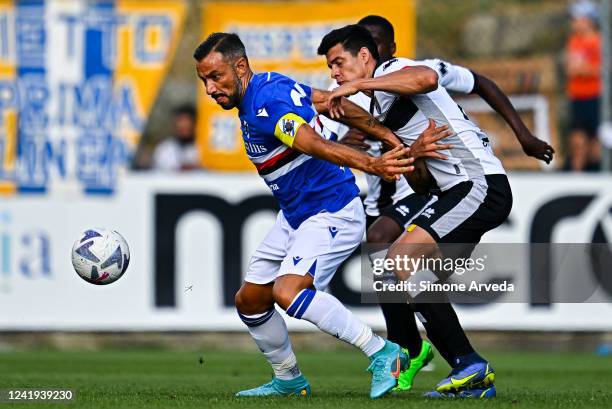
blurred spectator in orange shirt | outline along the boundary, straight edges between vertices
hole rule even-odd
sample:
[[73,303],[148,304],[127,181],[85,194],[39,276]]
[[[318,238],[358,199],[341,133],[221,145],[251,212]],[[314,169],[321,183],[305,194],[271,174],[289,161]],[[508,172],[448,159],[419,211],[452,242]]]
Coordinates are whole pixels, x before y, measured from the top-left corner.
[[153,169],[165,171],[183,171],[197,169],[201,168],[198,150],[195,141],[196,117],[196,111],[194,107],[190,105],[176,107],[173,112],[173,126],[174,130],[173,135],[168,137],[157,146],[153,153]]
[[[571,121],[568,142],[568,155],[578,154],[586,148],[587,157],[575,160],[569,157],[566,165],[571,162],[575,165],[583,164],[586,168],[587,164],[593,164],[599,161],[599,143],[596,139],[597,130],[600,120],[600,98],[602,86],[601,77],[601,37],[597,27],[598,15],[598,10],[595,4],[587,0],[581,0],[574,3],[570,8],[570,13],[572,17],[571,32],[567,46],[566,70],[568,79],[567,86],[567,91],[570,102],[570,113]],[[587,170],[572,166],[565,170]],[[587,146],[583,146],[586,142]]]

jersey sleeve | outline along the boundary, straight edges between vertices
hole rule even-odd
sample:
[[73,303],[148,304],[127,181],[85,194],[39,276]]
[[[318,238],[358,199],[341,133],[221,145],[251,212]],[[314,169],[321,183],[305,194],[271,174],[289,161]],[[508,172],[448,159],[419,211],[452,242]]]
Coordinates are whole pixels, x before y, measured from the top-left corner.
[[375,70],[374,77],[378,77],[413,66],[420,65],[416,61],[405,58],[394,58],[379,65],[379,67]]
[[[324,129],[322,135],[328,139],[326,134],[329,132],[330,133],[334,135],[336,140],[341,140],[348,131],[349,129],[347,126],[339,122],[335,121],[324,115],[319,115],[319,119]],[[338,87],[338,83],[334,80],[330,85],[327,90],[332,91]],[[328,132],[324,132],[327,130]]]
[[256,106],[265,108],[266,116],[257,116],[258,122],[257,126],[266,134],[273,135],[286,145],[292,147],[296,135],[299,128],[305,124],[308,125],[315,115],[315,111],[312,105],[311,97],[312,91],[310,87],[296,82],[288,78],[284,78],[263,87],[258,94]]
[[323,115],[319,115],[319,120],[321,123],[322,128],[320,133],[324,138],[332,140],[341,140],[345,136],[349,129],[349,127],[343,124],[333,120]]
[[438,59],[431,59],[422,61],[423,64],[433,69],[437,72],[439,85],[450,91],[462,93],[469,93],[473,92],[475,81],[474,74],[467,68]]
[[382,64],[377,69],[375,73],[375,77],[385,75],[403,69],[408,69],[413,66],[426,66],[434,70],[438,75],[438,79],[439,85],[450,91],[465,93],[470,93],[474,90],[475,81],[473,73],[468,69],[458,65],[454,65],[443,60],[435,59],[417,61],[404,58],[395,58]]

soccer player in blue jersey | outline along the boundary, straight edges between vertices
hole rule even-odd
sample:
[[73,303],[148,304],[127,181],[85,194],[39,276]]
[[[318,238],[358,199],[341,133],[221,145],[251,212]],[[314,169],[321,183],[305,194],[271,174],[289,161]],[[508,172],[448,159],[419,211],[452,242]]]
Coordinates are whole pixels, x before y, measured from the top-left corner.
[[[377,158],[320,137],[309,124],[315,124],[317,112],[327,112],[327,92],[316,90],[277,73],[254,74],[250,69],[244,45],[236,34],[213,33],[194,52],[197,73],[206,86],[206,92],[224,109],[238,108],[245,148],[249,157],[277,199],[281,209],[274,225],[251,258],[244,283],[236,295],[236,306],[239,314],[257,345],[273,368],[274,374],[272,381],[256,388],[239,392],[239,396],[310,395],[310,386],[300,371],[289,340],[286,324],[273,305],[278,304],[289,316],[309,321],[325,332],[359,348],[370,358],[372,377],[370,396],[378,399],[396,386],[399,373],[409,360],[397,344],[384,340],[358,319],[333,296],[324,291],[339,265],[351,254],[361,241],[365,226],[365,215],[351,171],[342,166],[356,168],[391,180],[411,170],[414,158],[428,156],[438,149],[448,149],[450,145],[436,145],[435,142],[450,135],[444,127],[434,128],[433,121],[419,140],[410,149],[400,146]],[[345,100],[342,121],[391,145],[398,145],[395,135],[359,107]]]

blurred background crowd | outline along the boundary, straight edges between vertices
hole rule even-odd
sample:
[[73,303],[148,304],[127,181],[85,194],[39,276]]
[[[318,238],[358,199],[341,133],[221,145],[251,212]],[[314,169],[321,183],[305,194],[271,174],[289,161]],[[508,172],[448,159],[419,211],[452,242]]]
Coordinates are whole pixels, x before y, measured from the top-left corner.
[[[610,76],[602,75],[609,64],[611,51],[606,24],[610,25],[606,1],[577,0],[568,2],[555,0],[528,1],[522,0],[430,0],[416,2],[416,54],[409,57],[418,59],[436,57],[477,69],[497,81],[514,100],[534,132],[540,137],[551,140],[558,154],[554,170],[572,172],[597,172],[610,167],[606,145],[610,128],[602,124],[610,120],[609,101]],[[184,30],[169,74],[156,102],[133,160],[132,168],[138,170],[185,171],[215,168],[206,165],[205,155],[215,155],[209,151],[198,149],[198,145],[209,142],[198,134],[196,105],[200,89],[193,71],[191,52],[201,38],[198,15],[199,1],[190,1]],[[508,170],[538,170],[537,163],[524,157],[505,125],[493,113],[478,109],[479,104],[467,103],[466,108],[482,127],[493,136],[495,149]],[[525,99],[520,96],[535,96],[545,98]]]

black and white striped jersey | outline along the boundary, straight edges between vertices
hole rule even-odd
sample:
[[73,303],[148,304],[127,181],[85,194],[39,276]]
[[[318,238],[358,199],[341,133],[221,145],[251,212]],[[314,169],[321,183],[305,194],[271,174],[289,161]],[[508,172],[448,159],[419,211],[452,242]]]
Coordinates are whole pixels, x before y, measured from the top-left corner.
[[454,133],[443,141],[452,145],[452,149],[440,152],[448,156],[448,160],[428,159],[426,163],[439,188],[444,191],[463,181],[472,180],[481,180],[485,185],[484,176],[490,174],[505,174],[502,164],[492,151],[487,135],[473,123],[458,104],[451,98],[446,89],[465,93],[471,92],[474,86],[473,74],[468,70],[440,60],[432,60],[416,61],[404,58],[394,58],[380,65],[373,74],[376,78],[403,69],[409,69],[413,66],[425,65],[437,71],[440,85],[435,91],[424,94],[417,94],[407,97],[376,90],[370,104],[370,113],[389,128],[408,145],[412,144],[427,127],[429,118],[434,119],[438,125],[447,124]]
[[[386,181],[375,175],[365,173],[367,185],[367,195],[364,201],[365,211],[367,215],[376,217],[380,216],[382,209],[396,203],[414,192],[403,177],[395,182]],[[328,130],[336,134],[339,141],[345,136],[349,129],[346,125],[340,123],[332,120],[320,114],[319,117],[324,127]],[[348,99],[362,108],[367,111],[369,110],[371,98],[361,92],[348,97]],[[373,156],[380,156],[382,151],[382,142],[367,138],[366,143],[371,146],[367,153]],[[330,90],[339,86],[334,82],[330,88]]]

